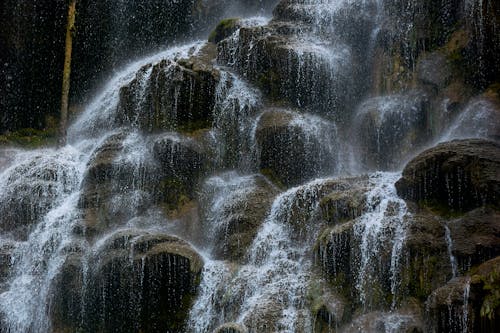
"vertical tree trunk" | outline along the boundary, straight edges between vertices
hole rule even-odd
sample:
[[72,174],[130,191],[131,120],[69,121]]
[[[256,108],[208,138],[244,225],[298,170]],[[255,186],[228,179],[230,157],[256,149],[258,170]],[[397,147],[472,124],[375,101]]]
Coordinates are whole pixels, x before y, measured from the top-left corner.
[[76,0],[70,0],[68,9],[67,28],[66,33],[65,56],[63,74],[62,91],[61,106],[59,130],[59,145],[61,146],[66,144],[66,133],[68,114],[69,100],[70,78],[71,69],[72,47],[72,43],[73,35],[75,28],[76,4]]

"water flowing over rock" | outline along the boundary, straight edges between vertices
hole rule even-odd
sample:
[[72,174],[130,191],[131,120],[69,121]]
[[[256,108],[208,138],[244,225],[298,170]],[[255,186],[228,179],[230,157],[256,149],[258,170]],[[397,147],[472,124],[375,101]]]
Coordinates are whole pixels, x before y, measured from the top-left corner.
[[259,117],[255,134],[258,147],[258,157],[260,164],[260,168],[263,172],[268,174],[280,184],[287,186],[299,184],[316,177],[334,172],[338,158],[337,143],[337,130],[335,125],[319,117],[306,114],[302,115],[289,110],[273,109],[263,113]]
[[398,192],[402,197],[413,201],[431,204],[440,205],[449,209],[459,211],[466,211],[489,204],[499,207],[499,187],[500,175],[498,166],[500,162],[500,147],[497,143],[481,140],[464,140],[441,144],[419,155],[406,166],[403,172],[403,178],[397,182]]
[[[196,289],[195,285],[201,271],[202,260],[188,244],[177,238],[166,235],[125,230],[117,232],[98,242],[99,247],[86,258],[69,257],[55,280],[56,293],[53,298],[51,307],[54,329],[64,331],[82,330],[86,332],[99,331],[133,332],[137,331],[160,332],[182,330],[183,319],[186,315]],[[73,287],[66,291],[68,285]]]
[[[7,73],[0,86],[0,333],[132,332],[205,333],[325,333],[330,332],[405,333],[434,332],[487,333],[499,331],[500,219],[500,122],[499,45],[499,7],[494,0],[249,0],[103,1],[78,1],[68,145],[31,149],[33,128],[15,132],[21,120],[43,127],[40,111],[52,102],[52,76],[47,79],[47,100],[36,104],[31,115],[15,113],[22,109],[11,109],[14,90],[32,79],[32,88],[40,87],[42,68],[32,68],[33,76],[26,77],[26,70],[13,71],[12,63],[0,56],[0,74]],[[21,0],[8,0],[0,9],[7,26],[0,34],[0,47],[7,33],[9,58],[26,50],[26,35],[38,34],[33,43],[45,40],[41,30],[15,33],[9,22],[23,18],[15,27],[34,15],[31,9],[45,8],[44,1],[30,7]],[[6,17],[6,7],[31,10]],[[37,92],[20,104],[32,105],[41,93]],[[99,88],[95,83],[108,74],[110,78]]]

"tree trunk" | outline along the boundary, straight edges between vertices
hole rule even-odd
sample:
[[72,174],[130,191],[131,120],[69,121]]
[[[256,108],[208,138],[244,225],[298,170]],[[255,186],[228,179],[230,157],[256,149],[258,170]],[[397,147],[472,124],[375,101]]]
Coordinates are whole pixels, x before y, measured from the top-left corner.
[[65,56],[63,74],[62,91],[61,106],[59,130],[59,145],[62,146],[66,144],[66,133],[68,114],[69,101],[70,79],[71,68],[72,48],[72,43],[73,35],[75,28],[76,4],[76,0],[71,0],[69,4],[68,10],[67,27],[66,33]]

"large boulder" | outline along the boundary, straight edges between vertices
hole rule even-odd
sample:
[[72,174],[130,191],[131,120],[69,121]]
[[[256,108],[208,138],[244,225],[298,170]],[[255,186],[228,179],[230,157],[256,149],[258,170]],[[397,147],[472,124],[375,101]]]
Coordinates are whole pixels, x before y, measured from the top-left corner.
[[398,194],[405,199],[419,203],[438,207],[445,211],[467,211],[485,205],[492,205],[500,208],[500,145],[494,142],[477,139],[470,140],[457,140],[441,144],[422,153],[408,163],[403,172],[402,177],[396,184]]
[[424,301],[433,291],[447,283],[452,278],[467,273],[471,268],[481,264],[486,261],[496,257],[500,254],[500,227],[497,222],[499,217],[497,211],[489,209],[478,208],[457,218],[445,218],[426,212],[410,215],[407,229],[402,261],[406,263],[401,272],[401,284],[407,294]]
[[205,151],[205,147],[201,143],[195,139],[174,133],[167,133],[156,136],[153,140],[152,154],[154,159],[159,162],[159,174],[160,182],[155,191],[155,201],[165,203],[169,209],[175,209],[181,201],[194,199],[196,192],[196,186],[201,178],[205,173],[209,160]]
[[49,149],[37,151],[33,153],[27,152],[18,154],[19,162],[5,171],[1,176],[2,187],[0,191],[0,232],[10,234],[19,239],[26,239],[32,227],[52,208],[61,203],[61,199],[76,189],[78,185],[78,178],[79,170],[77,153],[69,147],[58,151]]
[[207,159],[203,146],[194,139],[174,133],[166,133],[147,137],[134,133],[127,135],[120,132],[109,136],[93,154],[89,162],[82,184],[82,192],[79,203],[79,207],[84,209],[86,232],[87,236],[92,236],[109,228],[118,225],[144,213],[151,205],[158,204],[169,214],[195,198],[195,190],[199,180],[204,173]]
[[270,208],[273,200],[279,191],[261,175],[249,176],[238,176],[233,172],[209,178],[205,183],[201,194],[202,202],[208,203],[203,207],[204,224],[207,231],[205,242],[216,244],[211,250],[215,258],[226,260],[239,261],[244,260],[248,248],[252,243]]
[[285,101],[295,106],[305,108],[312,112],[325,115],[340,120],[349,119],[349,113],[344,111],[352,102],[354,97],[352,55],[348,46],[341,43],[321,43],[308,37],[299,38],[295,36],[305,29],[293,23],[281,22],[274,22],[268,25],[253,27],[241,27],[229,37],[219,42],[217,62],[230,66],[243,76],[257,85],[272,101],[281,102]]
[[50,310],[53,330],[60,332],[178,332],[183,330],[200,278],[203,262],[200,256],[185,242],[177,238],[164,234],[151,233],[134,230],[125,230],[114,234],[104,240],[91,257],[85,260],[76,252],[68,257],[62,269],[55,279],[53,287],[54,293]]
[[133,80],[127,85],[120,88],[120,101],[118,107],[118,123],[130,124],[148,132],[160,130],[177,130],[190,131],[210,127],[212,120],[212,110],[216,101],[216,90],[220,75],[219,71],[213,67],[211,61],[215,55],[215,47],[211,44],[207,44],[198,54],[187,59],[163,60],[154,65],[149,64],[140,69]]
[[365,101],[359,106],[353,123],[354,141],[359,161],[364,168],[370,170],[392,170],[401,168],[401,163],[423,143],[428,136],[427,127],[428,97],[422,91],[412,91],[408,93],[384,96],[371,98]]
[[85,229],[86,236],[91,237],[111,227],[127,221],[131,218],[144,212],[152,202],[153,185],[159,182],[159,172],[149,156],[149,151],[142,149],[138,151],[136,144],[143,139],[133,134],[129,136],[123,133],[118,133],[111,135],[95,150],[88,163],[86,172],[82,182],[82,190],[79,201],[79,208],[84,209]]
[[279,184],[287,187],[299,184],[311,179],[328,173],[332,173],[335,168],[337,160],[337,142],[335,125],[318,117],[309,115],[302,115],[296,112],[284,109],[271,109],[264,112],[258,120],[255,138],[258,148],[259,167],[264,174],[268,175]]

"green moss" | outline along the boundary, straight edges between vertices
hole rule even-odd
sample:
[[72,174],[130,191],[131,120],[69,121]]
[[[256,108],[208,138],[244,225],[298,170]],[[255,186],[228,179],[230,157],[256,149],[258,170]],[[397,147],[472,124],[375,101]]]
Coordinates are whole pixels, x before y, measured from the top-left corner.
[[265,94],[269,98],[274,101],[278,101],[282,99],[281,88],[281,78],[278,72],[275,71],[271,69],[261,74],[257,77],[257,82],[258,86],[262,89]]
[[8,133],[0,136],[0,146],[17,146],[29,148],[35,148],[43,146],[48,146],[56,144],[57,140],[57,131],[53,128],[48,129],[44,130],[40,130],[29,128],[25,128],[17,131]]
[[216,27],[210,34],[208,40],[208,41],[213,43],[217,43],[222,40],[229,36],[237,29],[238,29],[238,25],[237,24],[240,19],[241,18],[228,18],[220,21]]
[[261,174],[268,178],[271,182],[279,188],[281,189],[285,189],[286,187],[283,183],[279,176],[274,172],[274,170],[267,168],[265,168],[260,170]]
[[178,179],[172,178],[166,178],[161,181],[159,187],[162,195],[162,199],[164,206],[166,210],[171,211],[177,210],[191,200],[189,199],[188,189],[185,183]]
[[486,276],[481,278],[484,284],[483,289],[486,293],[483,303],[480,310],[480,316],[494,321],[496,313],[500,310],[500,270],[495,270]]

